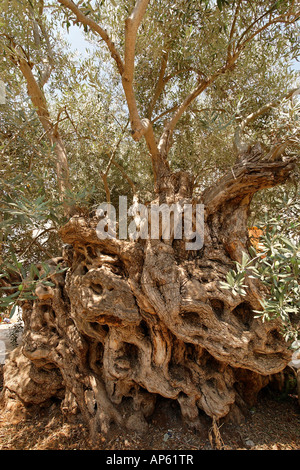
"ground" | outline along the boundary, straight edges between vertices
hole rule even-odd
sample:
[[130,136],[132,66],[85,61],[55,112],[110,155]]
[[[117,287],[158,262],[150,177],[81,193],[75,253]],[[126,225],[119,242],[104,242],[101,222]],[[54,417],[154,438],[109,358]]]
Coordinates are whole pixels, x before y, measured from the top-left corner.
[[[14,424],[5,421],[0,411],[0,450],[150,450],[208,450],[213,449],[209,438],[211,425],[211,421],[206,417],[202,416],[203,430],[197,434],[183,426],[177,405],[161,398],[155,413],[149,421],[149,430],[146,435],[141,436],[135,433],[113,428],[108,436],[99,435],[98,442],[92,443],[85,428],[77,417],[72,424],[62,417],[57,401],[50,403],[47,408],[35,412],[27,419]],[[296,395],[290,394],[284,395],[266,388],[261,393],[256,406],[250,410],[245,422],[239,425],[224,423],[219,428],[222,440],[222,448],[226,450],[300,450],[300,409]],[[2,386],[2,366],[0,366],[0,391]]]

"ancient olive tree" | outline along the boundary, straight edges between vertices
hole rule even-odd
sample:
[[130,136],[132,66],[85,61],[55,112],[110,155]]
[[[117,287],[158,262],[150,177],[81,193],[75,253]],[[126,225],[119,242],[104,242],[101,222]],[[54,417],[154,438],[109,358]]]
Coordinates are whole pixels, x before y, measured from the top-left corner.
[[[252,198],[258,191],[285,183],[295,171],[299,132],[295,115],[290,113],[297,99],[298,90],[289,66],[297,51],[299,7],[295,1],[204,1],[84,1],[59,0],[55,2],[32,1],[19,4],[19,15],[27,28],[27,37],[3,12],[4,24],[1,40],[8,61],[26,85],[29,98],[51,147],[60,198],[66,219],[58,234],[64,244],[61,256],[39,265],[19,282],[20,292],[35,289],[33,297],[20,296],[25,326],[22,345],[14,351],[6,365],[3,400],[7,410],[26,409],[33,404],[41,404],[54,397],[61,399],[61,410],[67,414],[80,412],[94,433],[107,430],[111,422],[133,429],[144,429],[159,396],[177,401],[188,424],[197,428],[200,409],[215,420],[230,415],[234,416],[251,404],[272,375],[282,371],[290,361],[291,351],[280,333],[281,324],[279,318],[264,323],[253,313],[262,309],[261,301],[267,293],[266,286],[247,272],[244,279],[246,295],[223,288],[222,283],[235,262],[241,262],[250,245],[247,224]],[[59,78],[68,73],[68,62],[59,61],[55,51],[55,29],[49,27],[49,21],[69,27],[73,24],[84,29],[96,46],[103,64],[111,63],[99,80],[110,81],[117,92],[107,107],[120,106],[115,116],[122,121],[106,161],[97,174],[98,183],[103,182],[108,203],[112,201],[108,173],[114,168],[128,184],[136,208],[142,200],[145,181],[143,172],[151,166],[153,186],[146,204],[192,206],[194,225],[196,207],[204,207],[204,244],[186,249],[193,240],[176,236],[173,230],[169,236],[130,238],[114,236],[98,236],[99,211],[80,213],[76,205],[68,204],[68,194],[82,163],[88,164],[98,140],[86,135],[80,111],[75,121],[68,116],[65,103],[54,119],[56,109],[46,86],[59,88]],[[89,122],[102,123],[96,111],[89,110]],[[68,136],[66,122],[74,131],[75,146]],[[9,289],[9,269],[1,281]],[[77,103],[78,110],[84,107],[81,93]],[[118,163],[117,154],[122,146],[122,159]],[[69,89],[65,96],[74,101]],[[149,234],[152,221],[148,218]]]

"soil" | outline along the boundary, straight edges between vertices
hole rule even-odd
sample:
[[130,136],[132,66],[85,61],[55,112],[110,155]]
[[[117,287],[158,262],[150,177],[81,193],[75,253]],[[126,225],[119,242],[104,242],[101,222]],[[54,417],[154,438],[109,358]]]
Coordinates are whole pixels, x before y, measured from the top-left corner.
[[[113,427],[107,436],[99,434],[98,442],[91,442],[87,430],[81,421],[79,417],[75,417],[73,422],[69,422],[62,416],[58,402],[52,401],[46,408],[33,411],[29,417],[15,424],[5,421],[0,408],[0,450],[154,450],[212,450],[216,448],[216,440],[211,437],[212,422],[206,415],[201,416],[202,430],[195,433],[184,426],[180,417],[179,407],[167,400],[160,399],[155,413],[149,421],[149,428],[147,434],[141,435]],[[241,424],[219,423],[219,431],[220,435],[219,448],[225,450],[300,450],[300,408],[297,395],[288,393],[284,394],[266,388],[260,394],[256,406],[249,410],[249,414]],[[2,386],[2,366],[0,366],[0,393]]]

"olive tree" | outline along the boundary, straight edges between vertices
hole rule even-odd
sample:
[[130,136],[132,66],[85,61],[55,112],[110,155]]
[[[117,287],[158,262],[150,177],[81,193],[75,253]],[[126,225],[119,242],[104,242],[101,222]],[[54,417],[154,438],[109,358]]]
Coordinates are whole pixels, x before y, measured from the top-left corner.
[[[277,317],[263,323],[257,314],[268,294],[268,286],[248,270],[243,273],[243,290],[224,289],[226,277],[236,264],[246,267],[245,254],[249,253],[248,219],[252,200],[258,191],[285,183],[295,172],[299,131],[296,108],[298,90],[290,64],[297,54],[299,8],[296,1],[148,1],[86,1],[59,0],[51,2],[35,1],[19,3],[16,23],[6,17],[10,7],[6,1],[2,42],[7,59],[22,79],[50,146],[55,165],[59,197],[64,209],[65,222],[59,228],[58,235],[64,243],[61,256],[39,265],[19,285],[36,295],[21,298],[25,326],[22,346],[14,351],[6,365],[3,398],[7,409],[17,409],[58,397],[65,414],[80,412],[94,434],[107,431],[111,422],[133,429],[143,430],[159,396],[178,401],[184,419],[190,426],[199,427],[199,408],[215,421],[229,415],[236,416],[255,401],[258,393],[271,377],[285,368],[291,357],[289,345],[280,334],[281,320]],[[162,226],[157,237],[118,236],[122,222],[113,226],[117,233],[111,236],[110,221],[106,216],[113,206],[84,213],[70,201],[70,192],[90,167],[96,170],[99,161],[98,181],[108,204],[112,202],[111,179],[121,188],[125,181],[133,202],[131,215],[142,218],[141,211],[154,206],[180,208],[177,221],[182,222],[185,207],[190,207],[191,233],[179,238],[174,227],[166,237]],[[69,61],[62,60],[62,53],[56,50],[54,25],[62,25],[68,29],[73,24],[82,29],[97,48],[92,61],[80,72],[82,81],[89,79],[106,106],[107,114],[66,85],[71,79]],[[110,112],[116,122],[109,145],[107,129],[103,123]],[[52,90],[61,87],[57,100],[64,100],[64,106],[56,110],[47,87]],[[203,243],[196,244],[199,212],[203,211]],[[145,220],[148,236],[155,224],[152,212]],[[72,103],[73,117],[67,115],[68,101]],[[95,176],[86,176],[86,186],[95,181]],[[99,235],[99,226],[105,222],[108,229]],[[104,88],[105,81],[109,84],[110,98]]]

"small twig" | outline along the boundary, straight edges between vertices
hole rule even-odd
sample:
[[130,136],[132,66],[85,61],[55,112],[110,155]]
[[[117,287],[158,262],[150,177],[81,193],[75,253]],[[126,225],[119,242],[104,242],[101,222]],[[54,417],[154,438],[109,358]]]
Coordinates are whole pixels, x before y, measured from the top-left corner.
[[[47,233],[51,231],[56,230],[56,227],[53,227],[46,229],[36,236],[29,244],[26,248],[20,255],[20,257],[22,257],[26,254],[33,244],[35,244],[38,238]],[[40,246],[42,245],[38,244],[39,247],[42,247]]]

